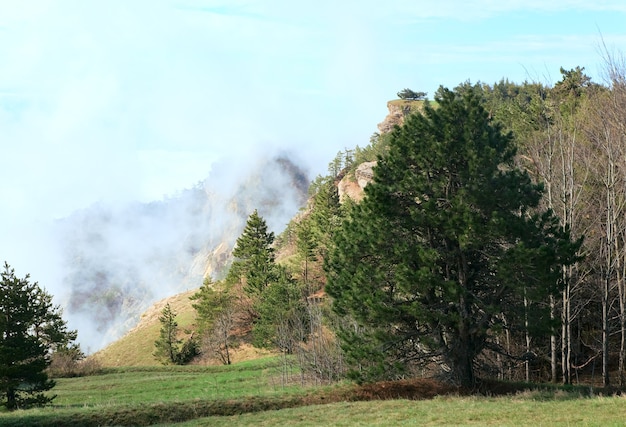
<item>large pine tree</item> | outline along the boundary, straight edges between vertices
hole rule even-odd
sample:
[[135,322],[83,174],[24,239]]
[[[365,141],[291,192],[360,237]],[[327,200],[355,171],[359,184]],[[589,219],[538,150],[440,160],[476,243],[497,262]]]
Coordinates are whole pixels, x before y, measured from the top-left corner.
[[427,104],[422,112],[409,117],[404,125],[392,132],[389,152],[379,159],[374,171],[374,181],[365,188],[366,197],[354,210],[335,240],[335,246],[327,260],[328,293],[333,299],[336,312],[354,319],[355,323],[341,332],[347,358],[357,379],[367,380],[392,377],[400,371],[421,362],[436,363],[452,382],[471,387],[475,381],[475,359],[487,347],[496,348],[495,331],[514,325],[532,334],[544,332],[551,328],[547,299],[561,289],[562,266],[573,262],[580,243],[573,243],[551,212],[537,212],[543,187],[533,183],[526,173],[515,168],[513,163],[515,152],[511,135],[503,134],[500,127],[492,121],[472,89],[461,95],[443,88],[438,92],[436,109]]

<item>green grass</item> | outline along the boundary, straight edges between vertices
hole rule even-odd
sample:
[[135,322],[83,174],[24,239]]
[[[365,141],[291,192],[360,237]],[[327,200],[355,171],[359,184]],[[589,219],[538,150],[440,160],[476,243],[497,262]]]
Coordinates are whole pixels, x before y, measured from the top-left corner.
[[623,426],[626,399],[621,397],[607,397],[575,398],[562,400],[538,401],[529,396],[484,398],[478,397],[444,397],[421,401],[399,400],[360,402],[343,402],[326,405],[303,407],[223,417],[210,417],[180,424],[179,426],[318,426],[326,425],[341,426],[438,426],[446,425],[467,426]]
[[253,396],[265,396],[279,393],[283,394],[290,390],[298,390],[296,386],[282,387],[276,359],[270,358],[245,362],[229,366],[178,366],[115,368],[106,369],[106,374],[80,378],[57,379],[57,386],[54,390],[58,395],[53,404],[59,406],[115,404],[138,404],[177,401],[197,398],[208,399],[226,399]]
[[62,378],[57,380],[57,385],[52,391],[58,396],[50,407],[10,413],[0,413],[0,425],[78,425],[82,426],[115,424],[124,425],[148,425],[155,422],[193,419],[199,415],[240,413],[255,409],[257,405],[261,408],[281,407],[284,401],[293,398],[294,402],[307,390],[294,383],[282,386],[279,362],[277,358],[266,358],[225,366],[202,367],[198,366],[180,366],[109,368],[99,375],[77,378]]
[[161,325],[158,319],[166,302],[170,304],[172,308],[177,314],[176,319],[181,332],[192,326],[195,321],[195,311],[189,298],[198,290],[192,290],[171,297],[156,303],[142,315],[140,323],[123,337],[96,353],[94,356],[104,367],[136,366],[158,366],[162,363],[153,356],[154,348],[154,343],[158,338]]
[[[330,425],[343,426],[434,425],[532,425],[536,426],[571,425],[623,425],[626,397],[587,397],[588,389],[571,387],[566,390],[553,386],[505,397],[441,396],[425,400],[390,400],[356,401],[367,397],[362,388],[347,384],[324,387],[301,387],[295,382],[282,386],[280,359],[275,357],[243,362],[228,366],[177,366],[109,368],[99,375],[79,378],[59,379],[53,391],[58,395],[51,407],[9,413],[0,411],[0,426],[176,425],[183,426],[307,426]],[[390,384],[375,389],[389,391]]]

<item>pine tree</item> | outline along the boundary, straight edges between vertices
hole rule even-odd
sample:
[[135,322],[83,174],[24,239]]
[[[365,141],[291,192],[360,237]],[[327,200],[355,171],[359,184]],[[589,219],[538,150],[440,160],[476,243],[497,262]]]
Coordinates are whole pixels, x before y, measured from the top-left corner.
[[0,396],[5,407],[10,410],[32,406],[42,406],[50,402],[54,398],[43,394],[55,385],[55,381],[49,380],[45,370],[50,363],[50,356],[55,350],[69,346],[76,339],[77,331],[69,331],[61,315],[61,308],[53,305],[51,296],[36,283],[30,283],[28,274],[22,279],[15,276],[15,271],[5,262],[0,283]]
[[177,338],[178,332],[178,324],[176,320],[176,314],[168,302],[163,309],[159,318],[161,326],[159,338],[155,343],[156,349],[154,353],[154,356],[161,360],[164,364],[176,364],[178,360],[180,347],[182,340]]
[[363,380],[391,377],[418,363],[434,361],[455,383],[473,387],[475,379],[474,360],[486,347],[497,348],[496,332],[512,325],[522,329],[527,325],[530,334],[545,333],[555,326],[550,323],[548,296],[557,294],[562,286],[562,266],[573,262],[581,242],[571,242],[568,231],[563,229],[551,211],[536,213],[542,194],[541,186],[533,183],[527,174],[514,167],[515,150],[510,135],[502,133],[499,125],[492,123],[479,98],[470,87],[462,96],[446,89],[440,89],[437,96],[438,108],[425,105],[423,112],[408,117],[404,126],[392,132],[389,153],[380,158],[374,172],[374,181],[365,188],[366,197],[353,211],[335,240],[335,246],[327,260],[328,292],[334,299],[334,308],[337,313],[354,319],[357,324],[340,332],[355,378]]
[[196,311],[196,322],[198,326],[198,330],[205,345],[205,349],[219,357],[224,364],[231,364],[230,350],[232,335],[232,329],[235,323],[235,313],[234,298],[229,289],[223,289],[223,283],[213,283],[210,277],[207,277],[198,291],[189,298],[195,302],[191,305]]
[[249,217],[243,232],[241,236],[237,239],[235,248],[232,253],[235,259],[227,277],[227,281],[237,281],[245,278],[245,283],[244,290],[251,296],[255,297],[260,295],[274,279],[274,267],[275,263],[274,252],[272,245],[274,241],[274,232],[268,232],[266,221],[255,210]]
[[270,284],[256,305],[258,317],[253,327],[253,337],[255,346],[263,348],[278,347],[281,351],[292,353],[296,342],[302,341],[307,322],[305,301],[303,297],[304,293],[301,284],[292,278],[288,271],[284,267],[276,265],[276,280]]

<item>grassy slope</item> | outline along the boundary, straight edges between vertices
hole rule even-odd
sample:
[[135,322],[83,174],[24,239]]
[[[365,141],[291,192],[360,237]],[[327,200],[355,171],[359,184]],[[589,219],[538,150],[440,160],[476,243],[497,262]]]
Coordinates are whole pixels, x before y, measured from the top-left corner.
[[[176,319],[179,326],[181,340],[189,337],[185,330],[193,330],[196,314],[190,298],[198,289],[171,296],[156,303],[142,315],[139,324],[120,339],[92,355],[104,367],[137,367],[160,366],[161,362],[156,359],[153,354],[155,348],[154,344],[159,335],[160,327],[159,317],[164,306],[168,303],[177,314]],[[265,350],[255,348],[251,345],[243,342],[232,348],[231,358],[234,363],[268,356],[275,353]],[[219,363],[213,360],[206,361],[195,361],[194,363],[208,364]]]
[[164,306],[169,302],[171,307],[177,314],[176,319],[181,331],[192,326],[195,319],[195,312],[189,299],[197,290],[185,292],[157,302],[141,316],[140,323],[123,337],[93,355],[104,367],[129,366],[157,366],[161,363],[153,357],[154,343],[158,338],[160,329],[160,323],[158,319]]

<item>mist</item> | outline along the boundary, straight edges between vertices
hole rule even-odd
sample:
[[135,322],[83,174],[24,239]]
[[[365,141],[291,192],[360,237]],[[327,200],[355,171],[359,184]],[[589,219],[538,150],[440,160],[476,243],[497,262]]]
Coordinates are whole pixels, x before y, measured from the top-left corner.
[[47,246],[41,253],[54,253],[58,267],[38,278],[56,293],[70,327],[79,330],[78,340],[84,351],[93,352],[119,338],[137,323],[142,312],[157,300],[187,290],[198,288],[207,274],[217,280],[225,273],[236,238],[241,234],[247,218],[254,209],[258,210],[273,231],[279,234],[305,201],[309,179],[306,171],[288,154],[268,155],[252,159],[240,156],[219,162],[205,180],[162,200],[144,203],[134,202],[119,204],[97,203],[54,222],[48,234]]

